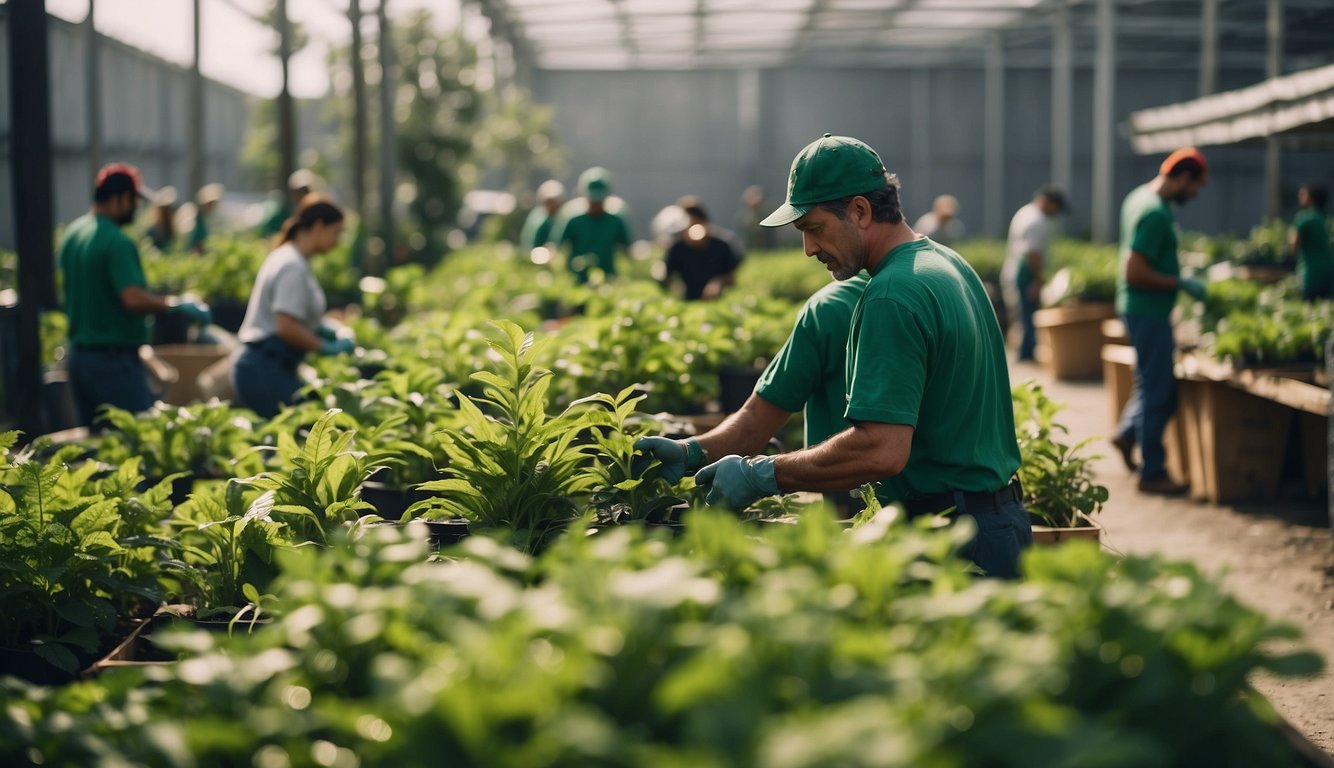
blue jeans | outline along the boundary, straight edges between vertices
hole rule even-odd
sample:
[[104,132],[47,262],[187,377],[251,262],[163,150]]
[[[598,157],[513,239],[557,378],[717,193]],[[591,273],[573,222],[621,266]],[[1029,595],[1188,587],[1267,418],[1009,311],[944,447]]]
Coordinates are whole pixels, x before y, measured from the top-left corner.
[[1135,387],[1123,410],[1117,432],[1118,437],[1132,437],[1141,447],[1142,460],[1141,480],[1155,480],[1166,475],[1163,435],[1167,423],[1174,413],[1177,402],[1176,383],[1173,370],[1175,344],[1170,319],[1129,315],[1122,317],[1136,353]]
[[68,372],[80,423],[92,427],[99,408],[103,405],[111,405],[135,414],[150,409],[155,399],[149,388],[146,373],[136,347],[90,347],[71,345],[68,360]]
[[1018,353],[1018,360],[1033,360],[1036,343],[1036,335],[1033,317],[1035,312],[1038,308],[1038,302],[1030,299],[1028,295],[1028,285],[1018,284],[1019,298],[1020,320],[1022,331],[1022,337]]
[[1016,580],[1019,576],[1019,561],[1022,551],[1032,545],[1032,528],[1028,513],[1021,501],[1012,500],[1001,504],[996,509],[970,514],[964,506],[959,507],[958,512],[973,519],[977,530],[974,538],[962,553],[983,570],[988,577]]
[[303,384],[296,371],[305,353],[288,346],[274,336],[262,341],[244,345],[236,357],[232,369],[232,380],[237,404],[254,411],[262,417],[271,418],[277,415],[282,405],[292,403]]

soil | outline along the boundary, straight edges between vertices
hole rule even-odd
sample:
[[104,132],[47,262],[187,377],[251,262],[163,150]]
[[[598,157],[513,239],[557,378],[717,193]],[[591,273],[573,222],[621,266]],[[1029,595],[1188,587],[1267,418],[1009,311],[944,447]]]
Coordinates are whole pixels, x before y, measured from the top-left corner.
[[1071,438],[1098,437],[1089,449],[1103,455],[1094,465],[1100,483],[1108,486],[1110,498],[1099,518],[1105,529],[1104,546],[1111,551],[1129,554],[1154,554],[1195,563],[1204,573],[1216,575],[1227,590],[1246,605],[1299,629],[1303,636],[1298,645],[1316,651],[1326,659],[1327,669],[1317,677],[1292,680],[1257,674],[1251,682],[1269,700],[1284,719],[1326,753],[1334,754],[1334,666],[1334,608],[1334,543],[1330,526],[1331,512],[1327,500],[1303,498],[1295,483],[1286,484],[1277,502],[1229,506],[1139,494],[1135,476],[1126,470],[1118,452],[1104,438],[1112,433],[1107,395],[1101,383],[1058,382],[1035,365],[1011,362],[1011,379],[1016,382],[1031,378],[1041,382],[1051,397],[1068,405],[1058,418],[1068,426]]

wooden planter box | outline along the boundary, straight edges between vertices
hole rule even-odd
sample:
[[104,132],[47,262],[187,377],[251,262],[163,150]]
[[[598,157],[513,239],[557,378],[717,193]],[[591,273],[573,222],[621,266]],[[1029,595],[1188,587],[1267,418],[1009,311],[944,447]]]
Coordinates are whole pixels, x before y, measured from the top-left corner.
[[1095,303],[1038,310],[1034,315],[1038,346],[1034,355],[1049,373],[1059,380],[1095,380],[1102,376],[1103,368],[1100,354],[1103,338],[1102,321],[1115,317],[1114,305],[1110,303]]
[[229,350],[221,345],[207,345],[181,344],[153,347],[153,352],[159,359],[175,369],[176,373],[175,379],[165,382],[164,402],[175,405],[186,405],[203,398],[198,380],[201,373],[211,366],[228,356]]
[[1032,527],[1033,541],[1034,545],[1055,545],[1066,541],[1077,540],[1088,540],[1100,543],[1103,529],[1099,526],[1095,526],[1072,528],[1063,528],[1035,525]]
[[1282,475],[1284,452],[1293,420],[1293,411],[1284,405],[1246,393],[1227,384],[1211,381],[1185,380],[1178,383],[1179,401],[1177,416],[1184,430],[1191,498],[1218,503],[1271,500],[1276,497]]
[[1136,357],[1134,348],[1124,344],[1107,344],[1102,347],[1100,354],[1103,367],[1103,379],[1110,409],[1110,424],[1113,429],[1119,424],[1121,415],[1134,387],[1134,368]]

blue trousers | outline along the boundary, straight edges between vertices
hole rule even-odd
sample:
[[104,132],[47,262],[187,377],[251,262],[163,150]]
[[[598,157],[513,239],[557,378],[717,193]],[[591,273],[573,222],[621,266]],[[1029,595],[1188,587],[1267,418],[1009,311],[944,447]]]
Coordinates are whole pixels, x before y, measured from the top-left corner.
[[1017,579],[1019,575],[1019,561],[1022,551],[1032,545],[1032,528],[1028,513],[1022,502],[1016,500],[1003,503],[995,510],[970,514],[964,506],[958,511],[972,518],[977,528],[976,536],[963,553],[990,577],[1005,579]]
[[1022,337],[1018,353],[1018,360],[1033,360],[1036,343],[1036,335],[1034,323],[1034,314],[1038,307],[1038,302],[1028,299],[1028,285],[1019,284],[1019,297],[1020,319],[1022,331]]
[[1122,412],[1117,431],[1119,437],[1131,436],[1140,446],[1142,457],[1141,480],[1154,480],[1166,475],[1163,435],[1167,423],[1174,413],[1177,403],[1176,383],[1173,371],[1175,343],[1170,319],[1128,315],[1122,317],[1136,353],[1135,387]]
[[109,405],[135,413],[147,410],[153,405],[154,397],[149,389],[147,376],[136,347],[90,347],[71,345],[68,360],[68,371],[80,422],[87,426],[93,426],[99,407]]
[[290,347],[274,336],[262,341],[243,345],[235,360],[232,369],[232,380],[237,404],[249,409],[266,418],[276,416],[282,405],[294,402],[296,394],[304,385],[296,371],[305,353]]

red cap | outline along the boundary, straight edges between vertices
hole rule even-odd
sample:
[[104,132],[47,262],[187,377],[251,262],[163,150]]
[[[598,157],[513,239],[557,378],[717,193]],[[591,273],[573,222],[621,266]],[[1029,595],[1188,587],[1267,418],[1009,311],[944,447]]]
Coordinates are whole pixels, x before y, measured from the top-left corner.
[[137,167],[127,163],[116,162],[108,164],[99,170],[95,180],[95,189],[101,190],[108,186],[119,188],[118,191],[132,191],[141,197],[149,199],[155,195],[155,191],[145,186],[142,181],[141,175]]
[[1202,170],[1202,178],[1207,178],[1209,171],[1207,162],[1203,154],[1194,147],[1184,147],[1173,152],[1160,164],[1159,175],[1168,176],[1180,162],[1187,159],[1192,160],[1199,164]]

